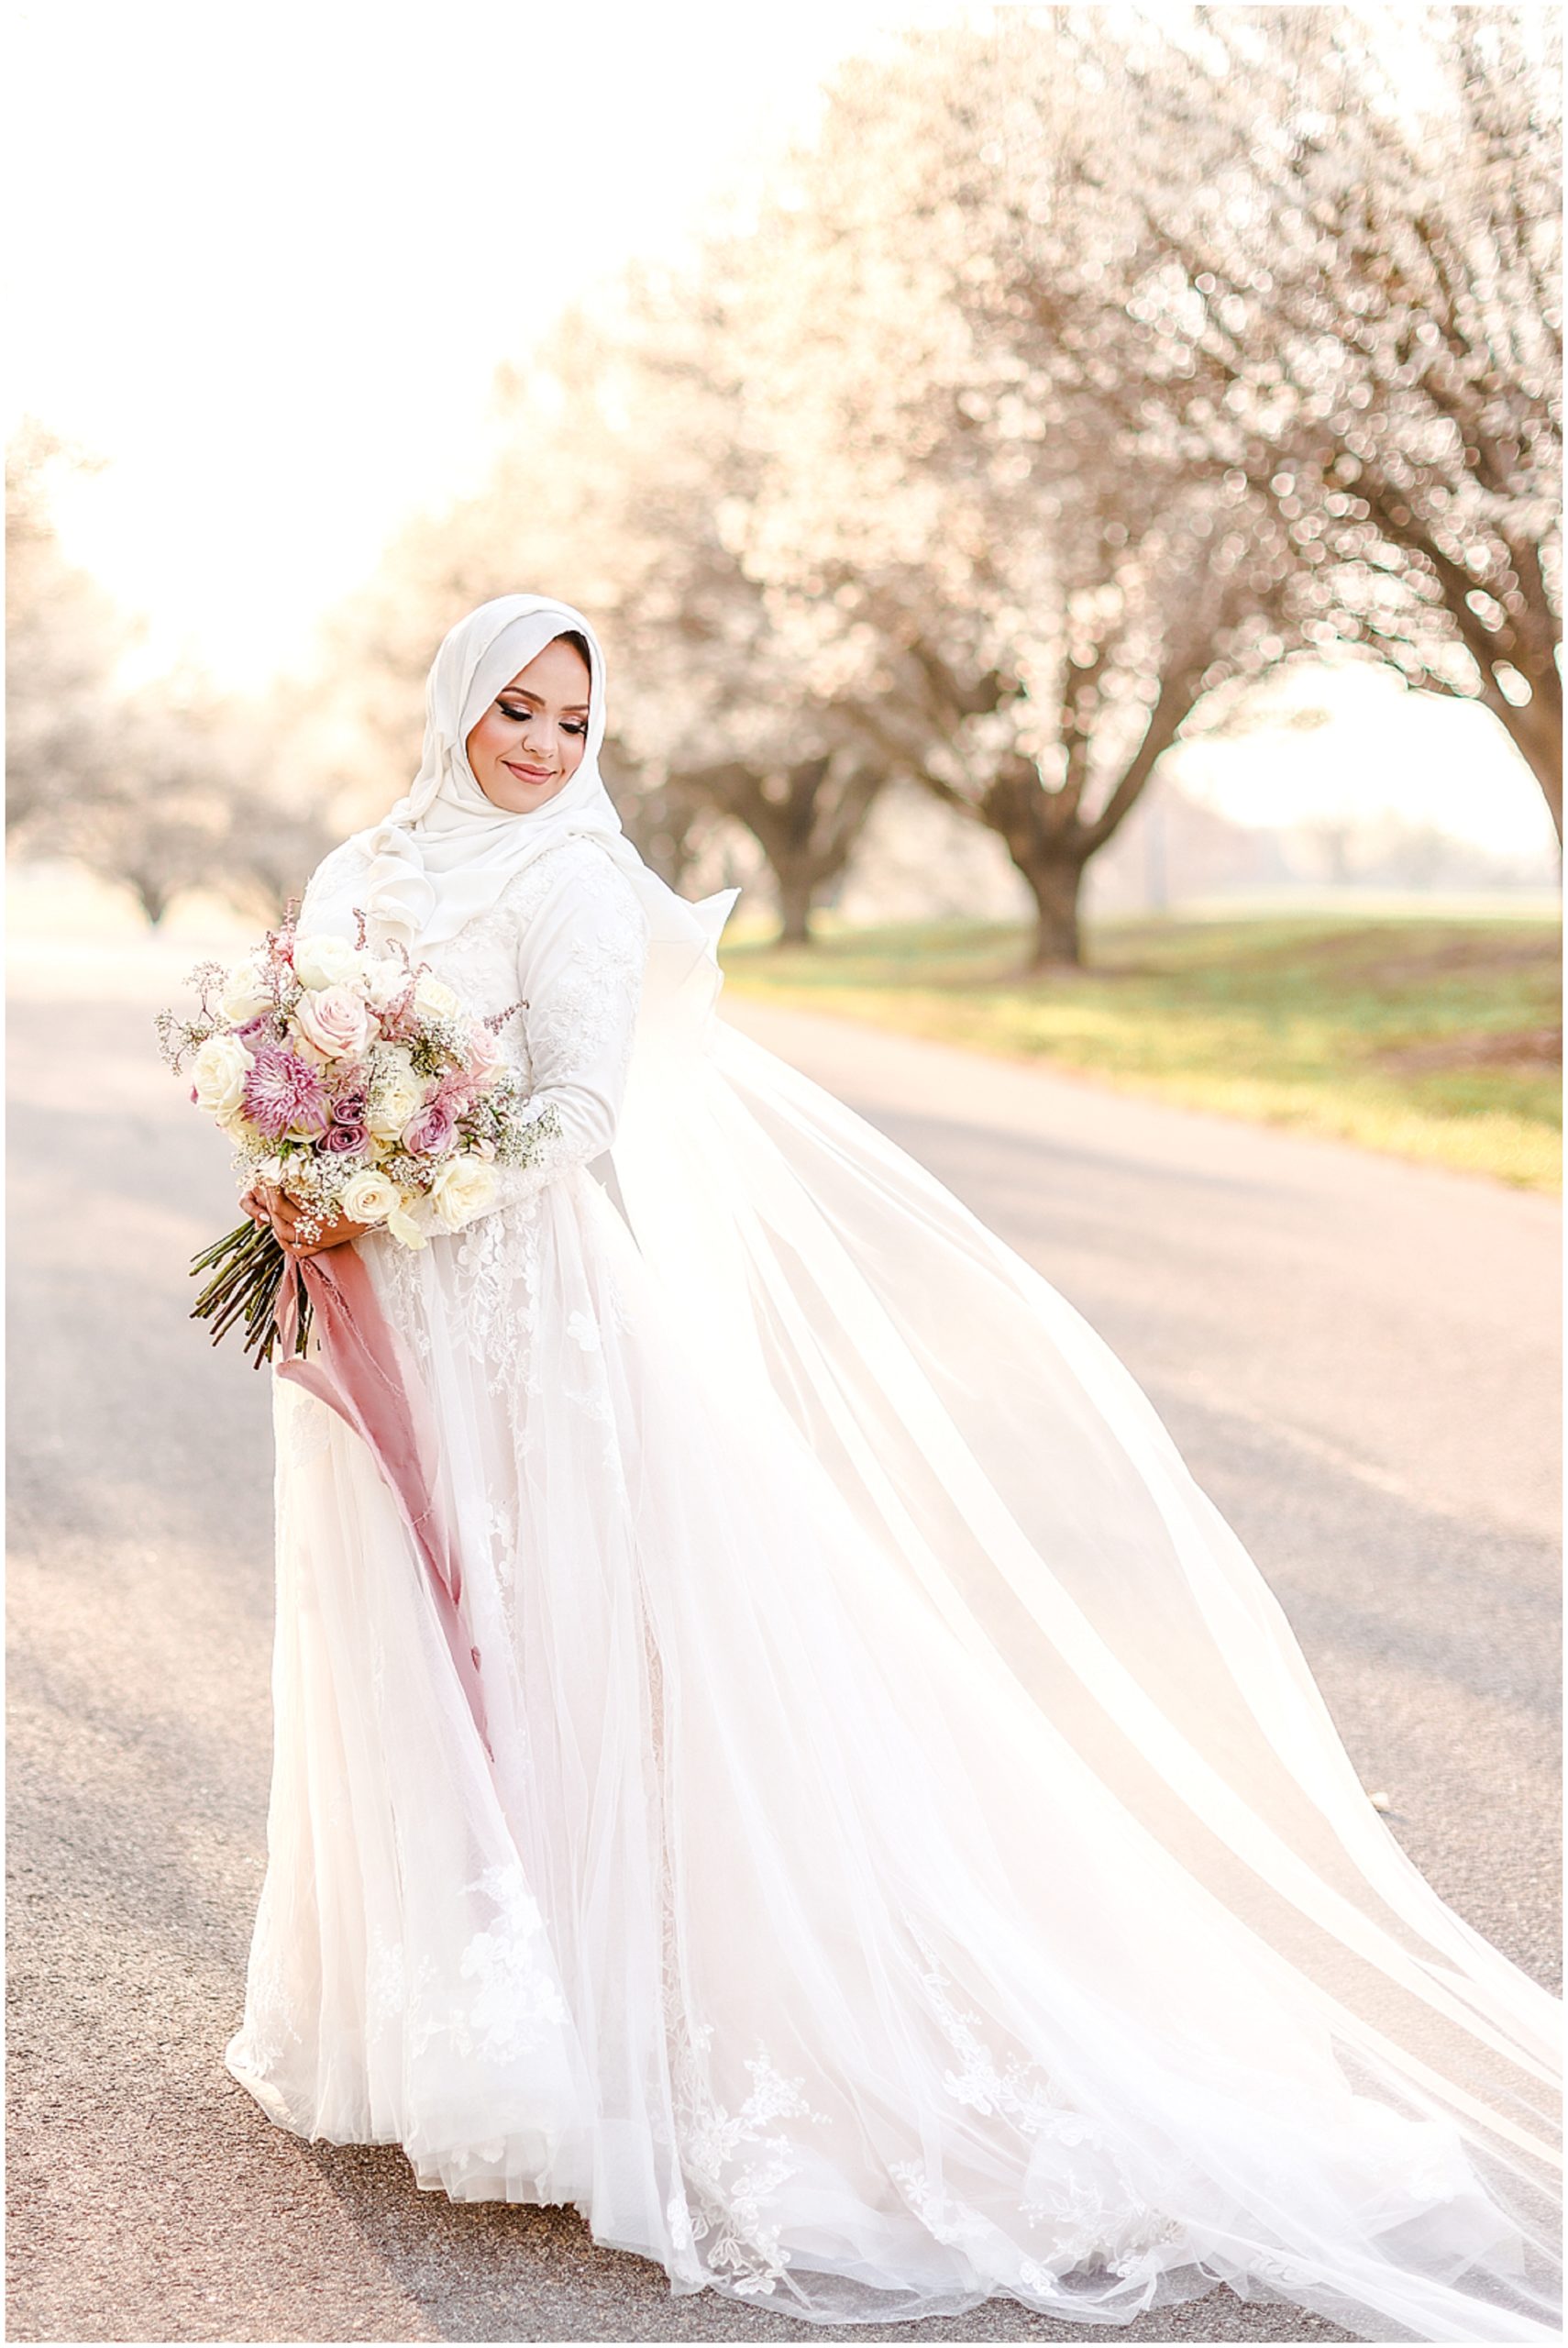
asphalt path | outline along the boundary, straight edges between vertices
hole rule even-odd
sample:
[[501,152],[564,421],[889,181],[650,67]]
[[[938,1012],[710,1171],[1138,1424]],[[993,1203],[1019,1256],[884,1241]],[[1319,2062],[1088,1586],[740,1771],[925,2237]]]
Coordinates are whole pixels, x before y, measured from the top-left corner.
[[[264,1384],[229,1350],[211,1356],[186,1320],[185,1262],[232,1204],[224,1155],[154,1057],[149,1017],[192,958],[159,949],[59,953],[21,950],[12,985],[8,2222],[11,2338],[60,2341],[795,2340],[805,2328],[704,2295],[675,2301],[657,2267],[593,2247],[575,2213],[456,2206],[417,2189],[397,2149],[311,2147],[272,2127],[223,2069],[262,1866],[270,1737],[271,1444]],[[886,1127],[1057,1284],[1132,1367],[1285,1602],[1360,1770],[1413,1857],[1466,1917],[1541,1979],[1553,1979],[1557,1938],[1556,1210],[1550,1202],[1347,1149],[1172,1111],[1077,1082],[734,1000],[730,1013]],[[1117,2332],[1130,2341],[1340,2340],[1329,2324],[1221,2294]],[[999,2301],[958,2322],[854,2330],[854,2339],[1098,2339]]]

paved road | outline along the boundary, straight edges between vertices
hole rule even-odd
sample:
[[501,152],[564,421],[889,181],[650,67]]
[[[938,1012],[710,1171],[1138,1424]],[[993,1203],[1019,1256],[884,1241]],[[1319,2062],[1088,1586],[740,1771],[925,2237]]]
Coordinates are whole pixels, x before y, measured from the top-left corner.
[[[223,1157],[152,1058],[148,1013],[184,964],[151,950],[72,963],[23,954],[12,1009],[10,2188],[11,2337],[50,2340],[795,2340],[800,2327],[704,2296],[675,2302],[646,2262],[596,2251],[569,2214],[457,2207],[416,2190],[397,2151],[308,2147],[271,2128],[223,2070],[261,1864],[269,1733],[269,1440],[261,1386],[236,1357],[208,1357],[183,1318],[184,1261],[229,1203]],[[1542,1200],[1118,1098],[1086,1086],[734,1002],[734,1012],[910,1145],[1085,1310],[1144,1381],[1200,1476],[1254,1549],[1294,1618],[1366,1781],[1388,1789],[1397,1830],[1421,1866],[1478,1926],[1545,1978],[1554,1948],[1554,1210]],[[1131,2327],[1129,2340],[1341,2339],[1331,2326],[1223,2295]],[[959,2323],[856,2332],[856,2338],[1098,2339],[997,2304]]]

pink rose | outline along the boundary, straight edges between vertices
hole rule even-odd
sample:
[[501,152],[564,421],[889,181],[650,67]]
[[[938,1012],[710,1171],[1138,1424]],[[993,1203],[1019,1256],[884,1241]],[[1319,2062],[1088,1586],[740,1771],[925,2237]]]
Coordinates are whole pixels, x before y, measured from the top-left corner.
[[425,1104],[403,1129],[401,1137],[404,1147],[412,1155],[421,1157],[438,1157],[449,1149],[455,1137],[456,1126],[452,1113],[444,1102],[438,1099]]
[[363,1125],[342,1122],[335,1111],[335,1120],[318,1146],[324,1154],[340,1155],[355,1153],[364,1149],[368,1140],[367,1130]]
[[363,1000],[349,987],[339,985],[303,993],[293,1013],[302,1032],[311,1044],[330,1058],[356,1058],[365,1051],[370,1036],[369,1014]]
[[492,1032],[481,1023],[476,1022],[470,1033],[469,1046],[466,1058],[465,1068],[476,1089],[482,1089],[499,1067],[501,1056],[498,1039]]

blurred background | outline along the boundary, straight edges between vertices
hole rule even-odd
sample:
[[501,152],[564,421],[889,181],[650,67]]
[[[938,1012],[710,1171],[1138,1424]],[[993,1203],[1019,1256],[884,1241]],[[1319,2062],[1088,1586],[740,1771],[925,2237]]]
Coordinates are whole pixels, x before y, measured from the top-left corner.
[[55,973],[94,954],[179,962],[276,917],[326,847],[392,803],[416,764],[424,671],[450,622],[491,593],[542,589],[584,607],[611,658],[606,777],[644,853],[685,891],[745,884],[725,958],[731,986],[1545,1189],[1557,1181],[1561,787],[1559,125],[1555,12],[1535,7],[800,7],[770,12],[274,5],[263,21],[171,0],[120,13],[54,0],[16,12],[13,59],[31,96],[10,122],[18,316],[7,469],[12,954]]

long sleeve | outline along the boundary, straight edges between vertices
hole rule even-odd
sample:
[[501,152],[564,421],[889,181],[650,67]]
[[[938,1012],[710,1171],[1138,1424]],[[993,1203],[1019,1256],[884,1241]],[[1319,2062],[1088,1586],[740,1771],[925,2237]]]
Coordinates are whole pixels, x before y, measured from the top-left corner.
[[553,853],[554,883],[546,898],[532,906],[522,926],[516,969],[533,1101],[547,1130],[533,1165],[503,1169],[496,1206],[513,1203],[572,1168],[590,1164],[611,1146],[626,1083],[646,951],[646,921],[631,882],[596,845],[583,840]]

